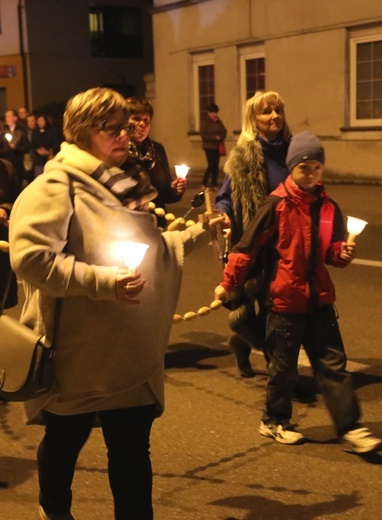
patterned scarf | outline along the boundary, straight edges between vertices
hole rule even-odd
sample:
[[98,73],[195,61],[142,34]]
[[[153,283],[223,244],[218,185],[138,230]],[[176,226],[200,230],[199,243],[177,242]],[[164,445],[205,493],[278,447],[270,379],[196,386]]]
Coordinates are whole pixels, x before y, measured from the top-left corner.
[[156,189],[151,185],[149,176],[139,164],[125,163],[125,170],[115,167],[108,169],[104,163],[101,163],[95,171],[90,175],[103,185],[119,199],[124,205],[130,209],[147,210],[148,203],[157,197],[158,193]]
[[129,154],[130,158],[136,162],[140,163],[145,169],[147,171],[151,170],[155,166],[156,162],[156,157],[154,145],[151,139],[147,138],[139,149],[133,141],[130,141],[129,148]]

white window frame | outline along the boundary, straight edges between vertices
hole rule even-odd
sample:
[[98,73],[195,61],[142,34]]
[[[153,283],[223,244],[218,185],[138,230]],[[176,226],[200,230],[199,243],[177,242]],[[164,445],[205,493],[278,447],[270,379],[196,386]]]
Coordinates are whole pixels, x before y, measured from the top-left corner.
[[382,118],[374,119],[361,119],[357,118],[357,45],[363,43],[371,43],[374,41],[382,41],[382,33],[378,34],[380,35],[357,37],[350,39],[350,125],[353,127],[373,127],[382,126]]
[[239,48],[239,68],[240,88],[240,92],[241,106],[244,106],[247,100],[246,87],[246,64],[247,60],[265,58],[265,50],[263,45],[252,48]]
[[200,102],[199,79],[199,68],[202,66],[206,66],[211,65],[215,66],[214,53],[212,52],[202,53],[192,55],[192,64],[193,86],[193,94],[194,92],[193,101],[193,107],[195,126],[195,130],[199,132],[200,124]]

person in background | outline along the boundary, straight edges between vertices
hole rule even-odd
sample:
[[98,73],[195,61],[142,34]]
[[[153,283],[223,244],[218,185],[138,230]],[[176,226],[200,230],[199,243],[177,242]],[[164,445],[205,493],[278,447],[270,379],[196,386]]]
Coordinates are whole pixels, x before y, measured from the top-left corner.
[[[180,201],[184,193],[187,186],[187,180],[180,178],[173,179],[170,170],[169,163],[164,146],[156,141],[152,140],[149,136],[154,110],[149,100],[141,97],[131,97],[127,99],[127,104],[130,114],[128,122],[132,125],[135,130],[131,135],[131,140],[129,146],[129,154],[128,163],[142,167],[148,174],[152,185],[157,189],[158,193],[157,197],[153,201],[157,208],[162,208],[166,213],[166,205]],[[167,225],[165,217],[157,217],[159,226],[165,229]]]
[[17,109],[18,124],[24,128],[24,130],[27,130],[27,118],[29,114],[29,112],[27,108],[25,107],[21,107]]
[[33,181],[34,177],[34,165],[33,158],[34,160],[34,155],[31,149],[31,145],[32,133],[37,126],[36,118],[35,114],[32,113],[27,115],[26,121],[27,125],[26,130],[27,136],[29,143],[29,150],[24,155],[24,161],[25,175],[26,185]]
[[[56,157],[47,163],[43,174],[26,187],[13,206],[10,223],[10,250],[12,266],[23,283],[26,299],[20,320],[35,330],[51,337],[56,299],[62,299],[58,331],[55,337],[54,382],[49,392],[25,403],[28,423],[42,421],[45,425],[45,434],[38,448],[38,474],[40,490],[40,516],[42,520],[72,520],[72,481],[78,456],[97,420],[101,427],[107,448],[109,480],[113,496],[116,520],[152,520],[152,470],[150,456],[150,432],[154,419],[162,414],[164,406],[164,359],[180,288],[184,256],[188,254],[196,243],[207,244],[211,236],[199,223],[181,232],[162,232],[146,208],[157,194],[144,171],[139,170],[132,176],[120,167],[127,161],[129,140],[129,111],[126,101],[119,93],[107,88],[95,88],[78,94],[68,101],[64,116],[65,141]],[[125,263],[132,242],[143,242],[149,246],[139,271]]]
[[4,133],[1,139],[0,148],[0,158],[6,159],[10,161],[14,167],[17,193],[21,192],[24,186],[25,175],[24,162],[24,154],[29,150],[29,143],[27,138],[26,131],[23,127],[18,124],[18,118],[16,110],[7,110],[5,114],[5,124],[3,128]]
[[215,298],[224,301],[229,298],[229,292],[242,285],[259,255],[264,254],[266,267],[265,284],[269,310],[266,329],[265,348],[269,360],[266,400],[259,431],[263,435],[283,444],[297,444],[304,441],[304,436],[291,424],[292,410],[292,391],[297,378],[297,364],[300,347],[303,344],[339,438],[349,450],[360,454],[382,449],[382,440],[377,438],[359,422],[361,414],[357,398],[353,388],[351,375],[346,369],[347,360],[334,306],[335,298],[335,289],[326,265],[341,268],[347,267],[355,256],[356,244],[352,242],[345,242],[346,229],[340,208],[327,194],[322,182],[325,159],[324,149],[318,138],[309,132],[301,132],[292,138],[287,155],[286,162],[290,175],[271,194],[264,205],[260,208],[229,256],[224,272],[224,281],[215,288]]
[[219,144],[224,143],[227,133],[226,129],[218,114],[219,112],[219,106],[214,103],[212,103],[207,106],[206,116],[201,120],[200,127],[200,133],[202,140],[202,144],[207,160],[207,168],[205,171],[202,183],[202,188],[206,189],[209,185],[211,179],[211,188],[213,191],[217,191],[218,182],[219,166],[220,159]]
[[[0,243],[8,243],[8,231],[9,219],[15,198],[16,192],[14,173],[14,169],[11,163],[3,159],[0,159]],[[0,249],[0,302],[4,303],[3,309],[7,309],[16,306],[18,302],[18,288],[15,274],[11,274],[11,269],[8,251]],[[11,276],[7,297],[4,296],[8,285],[8,281]]]
[[45,165],[48,160],[53,158],[59,150],[60,144],[57,139],[57,134],[52,126],[48,121],[46,117],[42,115],[38,115],[36,118],[36,128],[32,130],[32,134],[30,144],[33,156],[34,170],[34,178],[42,174]]

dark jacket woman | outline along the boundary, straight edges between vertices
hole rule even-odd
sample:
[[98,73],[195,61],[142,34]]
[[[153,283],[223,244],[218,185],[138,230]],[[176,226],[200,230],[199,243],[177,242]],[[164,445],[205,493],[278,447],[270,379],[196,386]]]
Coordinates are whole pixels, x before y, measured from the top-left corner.
[[[139,149],[132,140],[129,147],[129,161],[139,164],[149,175],[151,184],[157,189],[158,193],[157,197],[153,201],[157,209],[162,207],[165,212],[167,211],[166,205],[180,201],[184,193],[179,192],[172,187],[173,179],[170,170],[168,158],[164,146],[160,143],[152,140],[148,137],[140,144]],[[159,227],[166,228],[167,224],[165,217],[157,217]]]
[[218,105],[212,103],[207,108],[207,112],[205,118],[201,120],[200,129],[200,133],[203,143],[202,145],[206,155],[207,164],[207,168],[204,175],[202,183],[204,187],[207,187],[211,177],[211,188],[216,191],[218,178],[220,154],[219,147],[226,137],[227,131],[224,125],[218,116],[219,109]]

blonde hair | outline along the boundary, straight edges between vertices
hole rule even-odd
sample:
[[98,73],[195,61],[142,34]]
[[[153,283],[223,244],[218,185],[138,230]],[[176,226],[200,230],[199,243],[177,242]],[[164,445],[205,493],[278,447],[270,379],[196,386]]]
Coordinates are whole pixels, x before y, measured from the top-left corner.
[[81,148],[86,150],[90,144],[90,129],[95,126],[114,116],[117,112],[122,111],[127,121],[128,117],[128,110],[125,98],[117,92],[109,88],[105,88],[97,87],[78,94],[71,98],[67,104],[63,119],[63,130],[65,138],[68,143],[75,144]]
[[283,137],[285,140],[289,140],[291,136],[291,133],[286,121],[284,110],[285,104],[280,95],[274,91],[257,91],[254,96],[247,100],[244,106],[242,121],[242,130],[238,140],[238,144],[248,141],[253,141],[257,133],[256,120],[256,116],[261,114],[263,108],[267,105],[273,104],[282,108],[284,119],[284,123],[282,131]]

